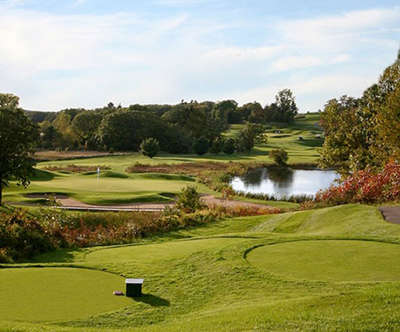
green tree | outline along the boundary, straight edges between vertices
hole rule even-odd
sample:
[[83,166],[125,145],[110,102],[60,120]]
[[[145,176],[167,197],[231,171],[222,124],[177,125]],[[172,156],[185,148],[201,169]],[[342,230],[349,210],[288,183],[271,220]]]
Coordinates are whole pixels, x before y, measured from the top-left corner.
[[273,121],[292,123],[294,119],[298,112],[298,108],[296,104],[294,95],[290,89],[284,89],[279,91],[275,98],[275,103],[277,108],[277,112],[276,117]]
[[385,161],[389,158],[393,158],[400,161],[400,85],[389,97],[386,104],[377,115],[377,124],[378,146],[380,151],[375,152]]
[[269,156],[274,160],[277,165],[282,166],[286,166],[287,164],[288,156],[287,152],[283,149],[275,149],[271,151],[270,150]]
[[259,137],[264,134],[265,129],[263,125],[259,124],[251,123],[247,123],[244,128],[240,131],[236,138],[236,147],[239,152],[247,152],[249,153],[253,148],[258,137]]
[[208,152],[209,146],[209,142],[205,137],[201,137],[197,139],[196,138],[193,144],[193,149],[196,154],[201,155],[202,155]]
[[55,128],[61,135],[59,142],[59,147],[63,149],[70,148],[74,147],[78,145],[77,137],[73,130],[71,126],[72,119],[75,115],[75,109],[71,110],[66,110],[58,112],[56,117],[52,124]]
[[224,143],[223,139],[221,137],[217,137],[212,143],[210,148],[210,152],[216,154],[220,153],[222,151]]
[[235,151],[235,141],[231,138],[229,138],[225,140],[223,146],[223,152],[226,154],[230,155],[234,153]]
[[102,119],[101,115],[93,111],[83,111],[74,117],[71,124],[73,130],[75,134],[79,137],[80,143],[82,145],[86,148],[88,144],[92,145],[95,140],[95,135],[100,124]]
[[99,127],[98,135],[102,143],[108,148],[120,151],[138,151],[140,147],[140,143],[145,139],[149,137],[153,137],[159,141],[161,151],[162,150],[168,150],[164,147],[168,144],[167,139],[168,126],[157,115],[145,112],[131,111],[125,109],[121,109],[113,112],[104,117]]
[[152,158],[157,155],[160,149],[158,140],[154,138],[148,138],[144,140],[143,140],[140,146],[140,150],[142,153],[142,154],[151,158]]
[[19,107],[19,97],[9,94],[0,94],[0,206],[2,203],[2,192],[4,187],[8,185],[10,180],[15,180],[24,186],[28,185],[33,170],[34,162],[32,156],[35,144],[39,141],[39,132],[38,128],[25,114]]
[[320,164],[324,167],[336,167],[344,173],[364,169],[368,167],[379,168],[386,164],[391,158],[399,158],[399,141],[400,119],[399,115],[400,65],[399,57],[395,63],[385,69],[377,84],[373,85],[364,91],[362,98],[356,99],[345,96],[338,100],[334,99],[328,102],[321,116],[321,124],[325,132],[325,141],[321,153]]
[[45,121],[40,124],[41,129],[40,138],[40,145],[42,148],[49,149],[53,149],[60,145],[59,144],[61,139],[61,135],[54,126],[49,123],[48,121]]
[[178,198],[176,204],[177,208],[186,212],[193,212],[201,208],[202,206],[200,199],[200,195],[197,190],[194,186],[187,186],[178,194]]

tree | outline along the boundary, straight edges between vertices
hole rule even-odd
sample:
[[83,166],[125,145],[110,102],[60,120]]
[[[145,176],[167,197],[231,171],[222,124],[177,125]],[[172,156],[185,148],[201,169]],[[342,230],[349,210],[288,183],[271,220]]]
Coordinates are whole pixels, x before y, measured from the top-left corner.
[[287,153],[284,149],[275,149],[271,151],[270,150],[269,156],[274,160],[277,165],[282,166],[286,166],[288,158],[288,154]]
[[201,155],[202,155],[208,152],[209,146],[209,142],[205,137],[201,137],[201,138],[195,140],[193,144],[193,149],[196,154]]
[[256,139],[263,134],[265,129],[264,129],[263,125],[259,124],[251,123],[247,123],[243,129],[241,130],[236,138],[236,146],[238,151],[241,152],[247,152],[249,153],[253,148],[255,144]]
[[40,146],[43,148],[48,149],[52,149],[59,145],[61,139],[61,135],[56,129],[56,128],[47,121],[45,121],[40,124],[41,129],[40,138]]
[[61,135],[59,143],[60,147],[64,149],[70,147],[74,147],[78,145],[76,134],[73,131],[71,125],[72,119],[75,115],[75,109],[71,109],[73,110],[68,110],[60,111],[57,115],[55,119],[52,124],[55,128]]
[[321,116],[321,125],[325,132],[325,141],[321,153],[320,164],[324,167],[335,167],[345,173],[371,168],[381,168],[392,159],[398,159],[400,153],[399,148],[400,114],[399,110],[400,102],[400,59],[398,58],[395,63],[385,69],[377,84],[373,85],[364,91],[362,98],[356,99],[344,96],[339,100],[334,99],[328,102]]
[[225,140],[223,146],[223,152],[226,154],[230,155],[234,153],[235,149],[235,141],[231,138],[229,138]]
[[75,133],[79,138],[81,145],[87,147],[88,143],[93,143],[95,139],[95,135],[98,128],[102,119],[101,115],[92,111],[83,111],[74,117],[71,124],[72,128]]
[[200,194],[199,194],[194,186],[187,186],[178,194],[178,198],[176,204],[177,208],[184,211],[189,213],[194,212],[202,207],[202,205],[200,199]]
[[377,117],[377,131],[378,139],[380,143],[378,147],[380,148],[379,155],[381,155],[385,161],[388,158],[393,158],[400,161],[400,90],[400,85],[389,97],[386,105],[382,108]]
[[159,143],[157,139],[153,138],[148,138],[144,140],[143,140],[140,146],[140,149],[143,155],[147,156],[151,158],[152,158],[158,154],[160,148],[159,147]]
[[361,148],[365,139],[356,132],[359,125],[359,120],[357,116],[357,109],[359,105],[359,100],[344,95],[340,100],[332,99],[325,106],[324,111],[321,115],[321,124],[325,132],[325,138],[320,158],[320,165],[323,167],[333,167],[343,172],[346,172],[355,167],[352,163],[353,160],[361,160],[361,153],[366,150]]
[[31,156],[33,154],[35,145],[39,139],[39,132],[38,128],[24,113],[18,106],[19,102],[19,97],[9,94],[0,94],[0,206],[2,203],[2,192],[4,187],[8,185],[10,180],[15,180],[20,184],[24,186],[28,185],[33,170],[34,162]]
[[99,127],[98,133],[100,141],[108,148],[112,148],[118,151],[138,151],[140,147],[140,143],[145,139],[149,137],[153,137],[159,141],[161,151],[162,150],[166,150],[167,140],[168,125],[157,116],[157,115],[145,112],[131,111],[125,109],[121,109],[109,114],[105,117],[103,119]]
[[223,139],[221,137],[217,137],[212,143],[210,148],[210,152],[216,154],[220,153],[222,151],[224,143]]
[[268,121],[281,122],[285,122],[289,123],[294,121],[295,116],[297,115],[298,111],[294,96],[290,89],[284,89],[279,91],[275,98],[275,102],[270,105],[265,107],[265,120]]

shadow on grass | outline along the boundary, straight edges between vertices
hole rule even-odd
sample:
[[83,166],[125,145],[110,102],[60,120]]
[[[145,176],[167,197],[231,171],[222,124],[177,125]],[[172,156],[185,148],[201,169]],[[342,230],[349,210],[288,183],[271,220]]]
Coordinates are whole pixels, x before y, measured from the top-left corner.
[[48,171],[35,168],[33,171],[33,173],[31,179],[33,181],[50,181],[52,180],[57,176],[53,173]]
[[82,252],[84,251],[81,249],[73,249],[75,250],[67,249],[57,249],[57,250],[41,254],[35,257],[31,260],[29,260],[29,262],[38,263],[69,263],[74,262],[74,261],[76,257],[73,253]]
[[149,305],[154,307],[169,306],[170,304],[171,303],[167,300],[157,296],[150,294],[142,294],[142,296],[138,297],[131,297],[131,299],[137,302],[141,302]]

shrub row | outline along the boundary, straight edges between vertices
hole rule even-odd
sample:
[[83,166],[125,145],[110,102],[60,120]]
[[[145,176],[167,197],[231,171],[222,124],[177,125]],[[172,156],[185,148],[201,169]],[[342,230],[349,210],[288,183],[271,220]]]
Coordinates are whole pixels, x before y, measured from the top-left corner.
[[174,208],[167,209],[162,213],[137,212],[83,213],[69,213],[52,209],[43,209],[34,216],[22,210],[16,210],[0,214],[0,263],[8,263],[30,259],[36,255],[60,248],[77,248],[104,245],[131,243],[139,239],[156,234],[209,223],[227,217],[231,217],[278,213],[279,209],[264,208],[222,207],[212,206],[207,209],[203,209],[186,213],[182,210]]
[[351,203],[376,203],[388,201],[396,201],[400,200],[400,163],[391,160],[381,171],[376,172],[370,169],[355,172],[342,181],[339,185],[333,186],[324,191],[318,192],[314,201],[318,203],[324,203],[332,205]]

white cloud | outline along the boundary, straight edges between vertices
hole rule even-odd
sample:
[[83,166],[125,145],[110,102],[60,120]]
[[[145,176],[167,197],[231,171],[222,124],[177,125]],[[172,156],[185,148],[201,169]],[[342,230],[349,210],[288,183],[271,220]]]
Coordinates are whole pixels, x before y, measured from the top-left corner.
[[[0,11],[0,91],[17,93],[21,98],[22,106],[32,109],[46,109],[55,110],[67,107],[91,107],[103,105],[109,101],[126,105],[133,103],[173,103],[185,99],[211,99],[236,98],[241,103],[257,100],[264,103],[273,101],[274,94],[282,88],[292,88],[305,109],[318,108],[328,99],[345,93],[357,95],[377,78],[378,74],[368,69],[349,72],[353,59],[358,57],[354,52],[365,44],[372,48],[376,45],[382,50],[392,49],[398,46],[391,38],[379,38],[374,32],[371,36],[370,29],[381,35],[383,28],[390,32],[399,27],[400,10],[374,10],[353,12],[341,15],[290,21],[282,20],[265,32],[265,38],[257,43],[236,45],[225,40],[224,36],[234,24],[237,29],[243,22],[228,22],[209,18],[195,19],[189,12],[155,18],[137,13],[117,13],[105,15],[60,15],[12,8],[3,6]],[[179,4],[181,0],[158,0],[167,4]],[[203,0],[193,0],[193,4]]]
[[361,38],[365,37],[365,33],[375,32],[379,32],[379,29],[383,26],[387,27],[397,23],[397,29],[400,18],[400,7],[392,9],[375,9],[349,12],[341,15],[320,17],[319,18],[305,19],[282,22],[278,27],[287,41],[294,43],[301,44],[303,48],[312,48],[330,50],[336,50],[353,46],[354,48],[354,42],[358,43]]

